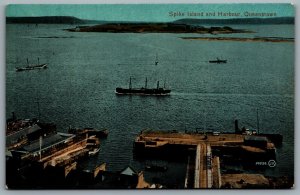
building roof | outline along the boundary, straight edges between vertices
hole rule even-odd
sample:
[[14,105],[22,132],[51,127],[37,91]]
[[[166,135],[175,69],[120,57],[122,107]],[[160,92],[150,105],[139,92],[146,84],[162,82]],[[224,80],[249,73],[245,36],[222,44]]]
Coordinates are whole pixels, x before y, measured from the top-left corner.
[[13,156],[11,152],[11,151],[6,150],[5,153],[6,157],[12,157]]
[[120,172],[120,174],[125,175],[127,175],[132,176],[137,174],[137,172],[130,166],[129,166],[125,168]]
[[[48,148],[59,144],[65,142],[69,139],[75,136],[71,134],[62,134],[59,133],[49,136],[46,137],[41,140],[41,149],[44,150]],[[23,147],[23,150],[27,152],[36,152],[40,150],[40,140],[37,140],[31,144]]]
[[41,127],[39,125],[35,124],[32,126],[30,126],[25,128],[10,135],[6,136],[6,146],[10,146],[10,145],[15,143],[18,142],[18,139],[25,137],[29,134],[33,133],[39,130],[41,130]]

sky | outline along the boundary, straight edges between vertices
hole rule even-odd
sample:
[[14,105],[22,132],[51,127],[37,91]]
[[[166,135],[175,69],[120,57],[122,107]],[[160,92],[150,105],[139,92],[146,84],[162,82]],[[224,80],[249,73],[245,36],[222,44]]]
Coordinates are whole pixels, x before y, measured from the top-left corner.
[[[216,15],[220,12],[225,13],[239,13],[238,18],[249,17],[245,15],[246,12],[251,13],[276,13],[276,17],[294,16],[294,7],[290,4],[95,4],[51,4],[46,5],[36,4],[11,4],[6,7],[6,16],[11,17],[34,16],[73,16],[82,19],[113,21],[171,21],[183,18],[234,18],[237,16],[222,16]],[[203,15],[193,16],[189,16],[187,15],[192,12],[197,13],[203,13]],[[208,13],[215,14],[215,16],[211,15],[207,16]]]

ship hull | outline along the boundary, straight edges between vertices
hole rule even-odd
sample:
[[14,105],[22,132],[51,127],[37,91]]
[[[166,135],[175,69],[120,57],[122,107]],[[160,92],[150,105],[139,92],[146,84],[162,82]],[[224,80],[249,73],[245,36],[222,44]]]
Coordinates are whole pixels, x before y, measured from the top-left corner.
[[211,63],[219,63],[217,64],[223,63],[227,63],[227,60],[212,60],[208,62]]
[[133,89],[116,88],[116,94],[121,95],[153,95],[157,96],[166,95],[170,95],[171,90],[167,89],[160,88],[150,89],[143,88],[137,89],[131,88]]
[[39,64],[41,65],[36,65],[24,67],[19,68],[18,66],[16,69],[17,72],[26,71],[38,69],[46,69],[47,68],[47,64]]

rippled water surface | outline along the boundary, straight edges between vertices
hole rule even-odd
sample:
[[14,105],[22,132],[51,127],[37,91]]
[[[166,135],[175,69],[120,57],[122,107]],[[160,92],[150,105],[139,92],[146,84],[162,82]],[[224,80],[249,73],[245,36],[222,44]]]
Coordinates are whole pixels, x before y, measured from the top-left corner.
[[[102,142],[101,153],[86,163],[91,167],[102,162],[107,162],[108,170],[119,170],[130,164],[138,170],[143,170],[143,165],[134,159],[132,153],[133,140],[142,129],[179,130],[193,130],[197,128],[214,129],[221,131],[232,131],[234,127],[234,119],[239,119],[241,127],[256,128],[256,110],[259,109],[260,131],[267,133],[279,133],[284,135],[284,145],[277,150],[278,156],[278,166],[269,174],[282,175],[293,175],[294,135],[294,43],[246,42],[185,40],[179,37],[192,36],[214,36],[212,35],[153,33],[74,33],[61,30],[73,26],[63,25],[9,25],[7,27],[6,113],[8,118],[13,110],[19,118],[30,118],[38,116],[37,102],[39,101],[42,121],[56,123],[59,131],[66,132],[68,127],[84,127],[107,128],[110,133],[107,139]],[[172,88],[170,97],[116,96],[115,87],[127,87],[131,75],[134,88],[143,86],[146,76],[148,80],[148,86],[156,87],[156,81],[160,80],[161,86],[166,80],[166,86]],[[234,34],[225,36],[242,37],[264,36],[294,37],[294,28],[290,25],[247,25],[235,27],[248,29],[258,32],[254,34]],[[26,57],[33,64],[39,58],[41,63],[48,63],[48,69],[25,72],[16,72],[15,67],[26,66]],[[171,180],[185,175],[185,165],[174,162],[168,162],[170,167],[178,167],[178,172],[170,171],[166,173]],[[228,64],[211,64],[207,62],[217,57],[227,59]],[[157,53],[159,64],[155,67],[154,62]],[[174,177],[174,173],[181,176]]]

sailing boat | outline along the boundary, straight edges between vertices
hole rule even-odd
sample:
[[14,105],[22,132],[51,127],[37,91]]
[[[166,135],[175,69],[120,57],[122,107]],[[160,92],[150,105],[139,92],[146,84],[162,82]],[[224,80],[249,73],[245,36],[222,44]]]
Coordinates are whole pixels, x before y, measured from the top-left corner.
[[17,72],[30,70],[39,69],[45,69],[47,68],[47,64],[46,63],[40,64],[39,61],[39,57],[38,59],[38,63],[34,65],[29,65],[29,61],[27,57],[27,66],[25,67],[16,67],[16,70]]
[[116,94],[121,95],[154,95],[158,96],[165,95],[169,95],[171,91],[170,89],[166,89],[165,87],[160,87],[159,85],[159,81],[157,81],[157,87],[155,88],[148,88],[147,85],[147,77],[145,81],[145,86],[140,88],[132,88],[132,80],[130,76],[129,84],[129,88],[122,88],[120,87],[116,88]]

